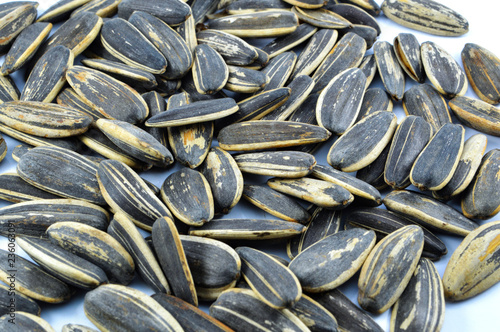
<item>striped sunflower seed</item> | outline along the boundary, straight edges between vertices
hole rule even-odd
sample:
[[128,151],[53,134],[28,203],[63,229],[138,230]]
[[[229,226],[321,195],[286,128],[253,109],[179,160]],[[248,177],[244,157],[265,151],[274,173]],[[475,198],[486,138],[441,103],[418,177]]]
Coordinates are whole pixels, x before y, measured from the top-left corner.
[[92,122],[92,126],[94,126],[96,120],[100,118],[104,117],[100,112],[85,102],[83,98],[78,95],[72,87],[67,87],[61,91],[58,95],[56,99],[57,104],[63,106],[68,107],[83,113],[91,117],[93,121]]
[[439,230],[451,234],[456,234],[461,236],[465,236],[479,226],[450,206],[435,199],[429,196],[415,192],[406,190],[395,190],[386,195],[383,202],[387,209],[401,215],[426,227],[430,230]]
[[280,192],[286,194],[299,198],[322,207],[334,209],[342,209],[348,206],[354,200],[354,196],[349,191],[338,185],[326,181],[308,178],[290,179],[272,178],[267,181],[267,183],[271,188]]
[[90,328],[86,326],[78,324],[66,324],[64,325],[63,326],[61,332],[98,332],[98,331],[92,328]]
[[415,161],[430,140],[432,135],[432,130],[430,125],[422,117],[418,116],[409,115],[399,124],[394,135],[384,169],[384,181],[390,186],[395,189],[403,189],[410,185],[410,175],[412,167]]
[[375,232],[368,230],[358,228],[339,232],[331,235],[317,242],[304,250],[293,259],[289,265],[290,270],[297,276],[304,291],[313,293],[324,292],[338,287],[350,279],[360,268],[375,244],[376,240]]
[[[161,94],[155,91],[151,91],[141,95],[148,107],[150,117],[165,111],[166,109],[166,103],[165,99],[161,95]],[[151,135],[163,145],[167,147],[168,145],[168,135],[167,131],[163,128],[159,128],[147,127],[142,124],[139,127],[147,132]]]
[[421,190],[440,190],[450,181],[458,165],[459,160],[463,150],[465,129],[462,126],[453,124],[444,124],[430,140],[417,157],[410,171],[410,180],[412,184]]
[[387,94],[384,89],[378,88],[370,88],[365,91],[359,112],[357,122],[363,118],[375,112],[382,111],[393,112],[393,103]]
[[271,78],[263,72],[256,70],[252,69],[248,69],[244,67],[232,66],[228,66],[229,74],[228,79],[224,88],[231,91],[235,92],[246,93],[253,93],[264,89],[269,82]]
[[0,18],[0,53],[3,54],[18,35],[35,20],[37,13],[38,2],[27,2],[13,3],[9,2],[5,3],[0,8],[1,17]]
[[405,78],[404,73],[395,54],[393,46],[389,42],[381,41],[374,44],[374,54],[377,65],[378,71],[387,92],[394,100],[398,101],[402,99],[405,91]]
[[88,290],[93,289],[102,284],[108,283],[108,279],[105,273],[101,268],[86,260],[62,248],[43,239],[31,238],[21,238],[15,239],[19,245],[43,270],[69,285]]
[[367,49],[371,49],[375,43],[377,39],[377,31],[375,28],[365,25],[354,24],[350,27],[346,28],[340,30],[340,34],[338,35],[342,36],[350,32],[355,34],[359,36],[365,40]]
[[21,312],[16,312],[15,319],[15,324],[13,329],[12,324],[13,326],[10,316],[6,315],[0,318],[0,328],[3,330],[8,330],[14,332],[19,331],[26,331],[55,332],[51,325],[45,320],[35,315],[29,313]]
[[297,178],[305,176],[311,173],[316,161],[313,155],[301,152],[291,151],[275,151],[271,152],[249,153],[234,156],[235,160],[239,168],[242,172],[269,176],[273,176],[287,178]]
[[351,24],[348,20],[332,11],[323,8],[315,9],[303,8],[298,6],[294,6],[291,11],[291,12],[296,14],[298,18],[302,21],[321,28],[336,29],[340,29],[345,28],[351,26]]
[[359,170],[371,164],[382,152],[385,147],[389,144],[397,124],[397,117],[391,112],[380,111],[371,114],[357,123],[348,130],[333,144],[328,153],[327,160],[330,165],[345,172],[350,172]]
[[285,52],[271,59],[267,65],[260,71],[267,75],[269,79],[265,86],[264,91],[272,90],[277,88],[284,87],[295,65],[297,59],[297,55],[291,51],[289,52]]
[[183,38],[192,53],[198,44],[198,43],[196,35],[196,29],[193,15],[189,16],[187,20],[180,24],[176,29],[177,33]]
[[497,175],[500,164],[500,149],[493,149],[483,156],[481,163],[474,178],[467,188],[462,197],[461,204],[462,212],[466,217],[470,218],[487,219],[492,217],[500,211],[500,196],[497,189],[498,187],[499,179]]
[[384,170],[387,158],[390,148],[390,144],[388,144],[382,151],[378,157],[371,163],[367,166],[357,171],[356,176],[359,179],[373,186],[378,190],[384,189],[388,186],[384,179]]
[[229,33],[223,31],[208,29],[197,32],[196,36],[199,44],[207,44],[220,54],[224,59],[228,65],[246,66],[252,63],[258,58],[258,54],[255,48],[242,39]]
[[[365,75],[367,79],[366,86],[366,91],[375,89],[379,89],[381,88],[376,88],[368,89],[374,77],[377,72],[377,67],[375,57],[373,54],[368,54],[363,57],[362,61],[359,65],[358,67]],[[392,103],[391,105],[391,111],[392,109]]]
[[448,102],[450,107],[459,120],[467,126],[484,133],[496,136],[500,136],[500,110],[497,108],[483,101],[464,96],[457,96]]
[[7,75],[5,76],[0,75],[0,104],[10,101],[15,101],[19,100],[19,97],[20,93],[15,83],[11,78],[11,77]]
[[377,31],[377,36],[381,34],[381,29],[375,18],[371,15],[364,9],[358,6],[352,4],[346,3],[338,3],[336,4],[328,4],[325,9],[329,10],[341,16],[350,22],[354,25],[361,25],[371,27]]
[[75,10],[71,13],[71,17],[83,12],[90,12],[94,13],[100,17],[104,18],[105,17],[110,17],[117,13],[118,6],[122,0],[93,0]]
[[[18,255],[15,259],[16,274],[15,275],[15,287],[17,291],[29,297],[34,300],[50,303],[60,303],[68,300],[71,296],[71,290],[68,285],[44,271],[35,264]],[[2,260],[0,264],[0,280],[10,286],[11,282],[8,278],[11,274],[7,271],[11,271],[13,266],[9,267],[9,260],[11,260],[12,254],[5,250],[0,250],[0,256]],[[16,318],[18,313],[20,312],[16,312]]]
[[401,67],[408,75],[412,79],[417,82],[421,83],[425,83],[425,74],[421,57],[420,45],[418,41],[414,35],[410,33],[399,33],[395,38],[393,42],[394,52]]
[[482,225],[472,232],[461,242],[451,257],[446,267],[443,277],[444,294],[447,299],[453,301],[461,301],[472,297],[485,291],[494,285],[499,282],[499,269],[497,257],[499,252],[498,241],[500,222],[496,221]]
[[[130,287],[119,285],[108,284],[86,293],[84,300],[84,310],[85,314],[90,321],[102,331],[147,330],[171,332],[179,332],[183,330],[179,323],[175,319],[170,312],[166,310],[156,301],[144,293]],[[109,308],[113,308],[111,313]]]
[[468,85],[466,74],[456,60],[445,50],[440,46],[433,42],[428,41],[421,44],[421,54],[423,65],[426,75],[437,90],[447,98],[464,95],[467,91]]
[[147,3],[141,0],[122,0],[118,7],[118,17],[125,19],[128,19],[134,12],[139,11],[148,13],[157,17],[169,25],[176,26],[184,22],[187,18],[191,16],[191,8],[184,2],[180,0],[160,0],[153,2]]
[[487,145],[487,137],[482,134],[475,134],[468,139],[464,144],[464,148],[456,169],[450,181],[441,190],[433,192],[433,197],[442,200],[447,200],[462,193],[472,181],[479,167]]
[[48,36],[52,28],[52,23],[41,23],[34,23],[25,28],[16,39],[10,48],[1,67],[0,72],[3,75],[8,75],[18,70],[34,56],[40,46]]
[[[29,297],[19,292],[15,294],[15,303],[16,311],[29,313],[40,317],[41,310],[40,306],[33,300]],[[0,298],[1,302],[0,309],[0,317],[9,314],[12,307],[8,305],[11,303],[12,296],[11,291],[8,286],[0,285]]]
[[[210,149],[214,131],[214,125],[213,121],[208,121],[182,126],[168,127],[168,139],[173,153],[177,161],[186,166],[193,169],[202,164],[206,157]],[[148,127],[152,129],[156,127]]]
[[324,6],[324,1],[322,0],[282,0],[285,2],[294,6],[301,7],[299,8],[315,9],[320,8]]
[[373,0],[334,0],[330,2],[328,2],[325,6],[326,10],[327,9],[336,4],[343,3],[350,4],[361,8],[367,12],[369,14],[373,16],[377,16],[380,14],[381,10],[380,6]]
[[[391,331],[397,332],[412,329],[423,331],[440,330],[444,321],[445,305],[443,286],[441,279],[437,270],[433,263],[427,259],[422,258],[405,290],[393,307],[391,318]],[[435,310],[428,310],[431,306]]]
[[229,75],[229,70],[221,55],[218,53],[207,44],[201,44],[196,47],[194,51],[193,78],[195,85],[199,93],[204,94],[213,94],[221,90],[226,85]]
[[7,154],[7,144],[5,140],[1,134],[0,137],[0,162],[4,159]]
[[500,59],[493,53],[478,44],[466,43],[461,53],[462,62],[469,82],[477,95],[484,101],[491,104],[496,104],[500,103],[500,93],[498,92],[500,88]]
[[219,9],[223,7],[228,14],[239,14],[256,12],[266,10],[280,9],[287,10],[291,9],[291,5],[284,1],[278,0],[243,0],[245,1],[237,0],[227,0],[231,3],[222,6],[224,1],[219,1]]
[[198,299],[194,282],[182,244],[179,234],[173,221],[167,218],[160,218],[153,224],[152,235],[154,246],[160,265],[168,280],[172,291],[175,296],[180,298],[193,305],[198,307]]
[[307,295],[302,294],[301,298],[297,301],[293,307],[288,309],[296,316],[312,331],[316,331],[333,332],[338,330],[338,325],[336,320],[334,316],[325,308],[320,304]]
[[129,284],[134,277],[135,264],[131,256],[120,243],[107,233],[90,226],[79,223],[71,222],[59,222],[50,226],[47,230],[47,234],[51,242],[96,265],[102,269],[106,274],[111,283]]
[[157,292],[170,294],[170,288],[166,278],[153,252],[146,242],[141,234],[137,229],[132,220],[123,213],[118,211],[113,217],[107,230],[107,232],[121,244],[133,258],[138,273],[146,283],[150,286]]
[[383,239],[375,246],[366,259],[361,269],[358,284],[359,292],[358,297],[358,301],[363,309],[376,313],[382,313],[391,307],[398,299],[408,284],[419,261],[424,243],[423,232],[419,226],[415,225],[406,226],[392,233]]
[[261,49],[268,54],[270,58],[271,58],[290,50],[296,46],[299,45],[310,38],[311,36],[315,34],[318,29],[317,28],[306,23],[301,23],[294,32],[284,36],[276,38],[268,44]]
[[65,20],[69,17],[71,12],[75,10],[89,2],[91,0],[59,0],[45,11],[38,17],[37,22],[48,22],[55,23],[60,22]]
[[468,21],[461,15],[452,9],[438,2],[430,0],[386,0],[381,4],[381,9],[387,17],[397,23],[406,27],[436,35],[447,36],[459,36],[467,33],[469,26]]

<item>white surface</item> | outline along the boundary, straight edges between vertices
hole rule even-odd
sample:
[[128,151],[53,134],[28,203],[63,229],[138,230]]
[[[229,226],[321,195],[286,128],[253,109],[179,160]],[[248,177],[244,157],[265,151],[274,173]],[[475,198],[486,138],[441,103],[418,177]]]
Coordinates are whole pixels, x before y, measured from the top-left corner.
[[[456,10],[468,19],[470,26],[470,32],[460,37],[441,37],[423,33],[405,28],[394,23],[381,14],[377,19],[383,30],[378,40],[392,41],[399,32],[409,32],[416,35],[420,43],[427,41],[433,41],[444,47],[462,66],[460,54],[465,43],[475,43],[481,45],[500,57],[500,44],[498,40],[498,2],[490,0],[443,0],[442,3]],[[498,300],[500,296],[500,285],[496,285],[486,292],[468,300],[458,303],[446,303],[445,321],[442,331],[450,332],[459,331],[500,331],[498,312]],[[93,326],[83,313],[83,304],[84,292],[79,292],[66,303],[54,305],[41,304],[42,310],[41,317],[45,319],[53,326],[56,331],[60,331],[63,325],[69,323],[76,323]],[[247,203],[242,201],[231,213],[229,217],[275,218],[261,211],[256,211]],[[461,237],[438,236],[446,243],[449,253],[439,261],[435,263],[441,276],[452,253],[461,241]],[[168,170],[155,169],[141,174],[159,187],[170,172],[177,170],[181,167],[177,164]],[[0,166],[0,172],[15,171],[16,164],[11,157],[12,150],[19,143],[6,136],[9,151],[7,156]],[[270,243],[254,243],[259,248],[285,256],[285,242],[279,241],[274,241]],[[351,282],[339,288],[354,302],[357,303],[357,274]],[[384,330],[389,331],[390,310],[382,315],[373,316]],[[319,164],[326,164],[326,154],[332,143],[328,142],[315,154]],[[152,290],[137,277],[130,286],[134,287],[148,294],[152,294]],[[489,136],[487,151],[500,147],[500,138]],[[57,1],[54,0],[41,0],[39,8],[39,14]],[[394,104],[394,110],[400,122],[404,115],[400,102]],[[14,73],[13,77],[21,90],[23,85],[21,73]],[[252,176],[250,181],[258,183],[264,183],[266,179],[262,177]],[[5,238],[0,238],[0,248],[7,249],[7,243]],[[469,86],[466,96],[477,97]],[[476,132],[466,128],[466,139]],[[414,84],[408,77],[406,83],[406,90]],[[380,80],[377,76],[372,85],[382,86]],[[17,253],[22,256],[27,257],[17,245]],[[203,303],[199,306],[206,310],[210,304]],[[495,217],[487,221],[481,221],[480,224],[498,219]],[[6,206],[6,202],[0,202],[0,206]],[[460,207],[453,202],[455,209]],[[455,123],[459,122],[453,117]],[[367,52],[372,54],[372,49]],[[0,58],[0,64],[4,59]],[[379,5],[383,2],[378,0]]]

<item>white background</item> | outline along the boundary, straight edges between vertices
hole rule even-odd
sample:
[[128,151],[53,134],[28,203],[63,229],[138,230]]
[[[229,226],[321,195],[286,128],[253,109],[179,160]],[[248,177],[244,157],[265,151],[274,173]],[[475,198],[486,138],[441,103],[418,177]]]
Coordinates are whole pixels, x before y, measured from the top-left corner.
[[[475,43],[480,45],[500,56],[500,44],[498,40],[498,10],[499,6],[496,1],[488,0],[456,0],[444,0],[440,2],[452,8],[466,17],[470,25],[470,30],[466,35],[459,37],[440,37],[408,29],[392,22],[381,14],[377,19],[382,29],[382,34],[377,39],[392,42],[397,33],[406,32],[414,33],[420,42],[433,41],[442,46],[462,65],[460,54],[465,43]],[[446,302],[446,309],[445,320],[442,331],[450,332],[459,331],[500,331],[500,324],[498,304],[500,297],[500,285],[496,285],[486,292],[468,300],[458,303]],[[66,303],[53,305],[43,303],[41,317],[45,319],[53,326],[56,331],[60,331],[63,325],[69,323],[76,323],[93,326],[84,315],[83,308],[84,292],[79,292]],[[231,213],[229,217],[275,218],[262,211],[256,211],[247,203],[242,201]],[[435,264],[441,276],[452,253],[461,241],[461,237],[440,235],[441,239],[446,243],[449,253]],[[140,174],[160,187],[170,172],[177,170],[181,167],[177,164],[168,170],[153,169],[153,170]],[[7,156],[0,165],[0,173],[15,171],[16,164],[11,157],[12,150],[19,143],[5,136],[8,146]],[[254,244],[259,248],[285,256],[285,242],[279,241],[274,241],[270,243],[259,242]],[[351,282],[339,288],[356,304],[357,290],[357,274]],[[319,164],[326,164],[326,154],[333,141],[328,141],[315,155]],[[373,316],[384,330],[389,331],[390,310],[382,315]],[[130,286],[134,287],[148,294],[152,294],[152,290],[137,277]],[[500,138],[488,136],[488,145],[486,151],[500,147]],[[400,101],[394,105],[394,111],[398,118],[398,123],[405,116]],[[38,9],[40,14],[56,1],[52,0],[42,0]],[[21,91],[23,86],[22,73],[16,73],[12,75]],[[263,183],[266,179],[262,177],[250,176],[252,182]],[[7,243],[5,238],[0,238],[0,248],[7,249]],[[406,81],[406,90],[415,84],[407,76]],[[377,75],[372,85],[382,87],[380,80]],[[466,128],[466,139],[477,132]],[[466,96],[477,97],[470,86]],[[207,311],[209,303],[201,303],[200,307]],[[17,254],[26,257],[18,245]],[[480,221],[480,224],[498,219],[495,217],[486,221]],[[457,201],[450,204],[459,209]],[[1,207],[9,203],[0,202]],[[453,117],[454,122],[458,123],[457,119]],[[372,49],[367,52],[372,54]],[[379,5],[383,1],[378,0]],[[0,63],[4,61],[2,56]]]

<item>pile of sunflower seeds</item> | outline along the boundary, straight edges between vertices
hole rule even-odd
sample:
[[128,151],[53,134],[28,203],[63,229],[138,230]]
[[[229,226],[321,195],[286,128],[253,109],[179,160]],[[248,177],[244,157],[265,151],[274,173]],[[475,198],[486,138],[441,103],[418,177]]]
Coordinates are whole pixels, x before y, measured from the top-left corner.
[[[462,66],[440,45],[431,41],[420,43],[412,33],[399,33],[392,43],[376,40],[382,31],[375,17],[382,15],[405,27],[440,36],[461,36],[470,29],[467,20],[454,10],[429,0],[385,0],[380,6],[372,0],[61,0],[41,14],[35,1],[0,3],[0,53],[6,55],[0,69],[0,132],[22,144],[10,148],[17,171],[0,174],[0,199],[13,203],[0,208],[0,232],[8,244],[0,254],[0,300],[0,329],[55,331],[42,317],[40,303],[70,302],[77,292],[85,295],[83,307],[87,318],[102,331],[384,331],[371,316],[391,310],[390,331],[440,331],[445,317],[445,301],[461,301],[482,293],[500,281],[500,220],[478,224],[500,212],[500,149],[487,150],[488,135],[500,136],[500,67],[500,59],[481,45],[468,43],[462,48]],[[450,258],[442,278],[433,264],[449,252],[439,235],[450,234],[463,240]],[[358,307],[338,289],[354,279],[358,286]],[[234,212],[241,206],[261,211],[266,218],[236,218]],[[263,251],[261,243],[282,245],[288,259]],[[137,274],[155,295],[150,296],[130,286]],[[87,327],[67,323],[62,331],[95,331]],[[400,102],[407,116],[398,120],[392,108]],[[9,76],[25,74],[22,92]],[[7,154],[7,143],[0,139],[0,162]],[[479,132],[465,140],[465,125]],[[370,87],[378,72],[383,88]],[[325,163],[317,164],[318,151],[325,151]],[[162,179],[158,185],[145,179],[152,174]],[[464,96],[470,84],[478,98]],[[209,302],[209,314],[197,307],[202,302]],[[18,245],[31,260],[16,255]],[[406,91],[407,78],[416,82]],[[10,305],[15,287],[15,307]]]

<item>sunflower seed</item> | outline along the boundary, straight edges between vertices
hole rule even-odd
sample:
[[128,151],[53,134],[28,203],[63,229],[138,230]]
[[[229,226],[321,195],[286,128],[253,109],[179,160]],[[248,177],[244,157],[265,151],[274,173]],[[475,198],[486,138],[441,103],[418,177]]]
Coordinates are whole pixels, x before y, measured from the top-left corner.
[[345,172],[350,172],[359,170],[369,165],[380,155],[382,151],[389,143],[396,128],[397,117],[391,112],[380,111],[367,116],[348,130],[333,144],[328,153],[327,160],[330,165]]
[[235,156],[235,160],[239,168],[243,172],[271,176],[275,176],[287,178],[297,178],[305,176],[311,173],[313,167],[316,163],[314,156],[303,152],[287,151],[276,151],[272,152],[250,153]]
[[226,32],[217,30],[207,29],[208,30],[203,30],[197,33],[197,39],[199,44],[207,44],[220,54],[224,59],[228,65],[234,65],[245,66],[250,64],[256,60],[258,56],[258,54],[255,48],[242,39]]
[[235,92],[248,93],[253,93],[262,90],[269,83],[270,79],[264,72],[259,71],[242,67],[232,66],[228,66],[229,72],[228,79],[224,88],[231,91]]
[[316,107],[316,117],[319,125],[327,129],[336,135],[342,135],[355,123],[362,103],[366,82],[366,76],[357,68],[351,68],[343,71],[333,78],[321,92]]
[[221,240],[258,240],[281,239],[293,237],[302,233],[306,229],[302,224],[280,220],[258,219],[213,219],[209,222],[199,227],[191,227],[189,230],[189,235],[206,237]]
[[299,45],[311,37],[319,29],[306,23],[302,23],[304,24],[300,24],[294,32],[284,36],[277,38],[268,44],[261,49],[268,54],[271,58],[290,50],[296,46]]
[[381,8],[385,16],[397,23],[406,27],[436,35],[447,36],[459,36],[467,33],[469,26],[468,21],[461,15],[452,9],[445,6],[440,3],[430,0],[387,0],[382,3]]
[[326,141],[330,137],[331,133],[322,127],[302,123],[281,121],[248,121],[227,126],[220,131],[217,139],[221,148],[232,151],[248,151],[260,149],[266,149],[282,147],[289,147],[293,146]]
[[100,38],[97,38],[92,41],[92,43],[83,51],[83,55],[87,57],[87,58],[96,59],[102,59],[111,61],[120,62],[121,64],[121,60],[112,55],[112,54],[105,49]]
[[[18,312],[24,312],[32,314],[40,317],[41,307],[33,300],[27,296],[19,292],[15,294],[15,310]],[[0,297],[1,301],[0,310],[0,316],[10,314],[13,309],[14,305],[11,304],[12,296],[11,291],[8,286],[0,285]]]
[[174,317],[185,331],[214,332],[229,332],[234,331],[227,326],[198,308],[176,297],[162,293],[157,293],[150,296],[155,300]]
[[310,9],[294,6],[291,11],[296,14],[301,21],[305,22],[317,27],[323,28],[336,29],[340,29],[345,28],[351,26],[351,22],[339,15],[334,12],[327,10],[323,8],[315,9]]
[[296,316],[287,309],[276,309],[271,307],[261,300],[252,290],[244,289],[232,289],[224,292],[218,297],[217,301],[210,306],[210,315],[214,317],[234,329],[245,331],[270,331],[274,332],[287,330],[294,331],[310,331],[308,327]]
[[381,10],[380,6],[373,0],[332,0],[334,1],[329,1],[325,6],[326,10],[327,9],[336,4],[342,3],[351,4],[361,8],[371,15],[373,16],[377,16],[380,14]]
[[[68,82],[80,97],[88,104],[99,111],[105,118],[121,120],[132,123],[140,122],[146,118],[148,114],[148,110],[147,105],[138,92],[131,88],[127,85],[115,79],[110,76],[93,69],[86,68],[81,66],[74,66],[66,72],[66,77]],[[93,91],[101,91],[98,95]]]
[[34,21],[37,15],[38,2],[30,2],[10,3],[8,2],[3,4],[3,8],[0,6],[0,13],[2,13],[0,20],[0,54],[6,53],[4,52],[14,39],[27,27]]
[[[84,300],[84,312],[88,319],[102,331],[147,330],[152,330],[170,332],[179,332],[183,330],[175,318],[156,301],[144,293],[130,287],[119,285],[108,284],[86,293]],[[110,313],[110,308],[113,308],[112,313]]]
[[500,211],[500,197],[497,189],[499,180],[497,174],[500,163],[500,149],[493,149],[483,156],[481,163],[472,182],[467,188],[462,197],[461,205],[463,214],[469,218],[487,219],[492,217]]
[[264,51],[261,49],[257,47],[255,47],[256,53],[257,51],[258,57],[249,65],[245,66],[246,69],[250,69],[259,70],[265,67],[266,67],[269,62],[270,58],[268,54]]
[[337,4],[328,4],[325,8],[341,16],[348,21],[354,25],[361,25],[370,27],[376,30],[376,36],[380,35],[381,29],[375,18],[363,9],[357,6],[352,4],[347,4],[339,3]]
[[48,22],[55,23],[60,22],[65,20],[69,17],[71,12],[75,10],[89,2],[91,0],[60,0],[51,6],[46,10],[38,17],[37,22]]
[[271,59],[264,69],[260,71],[265,74],[269,77],[269,81],[265,85],[264,91],[268,91],[285,86],[286,83],[295,65],[297,59],[297,55],[293,52],[285,52]]
[[441,46],[429,41],[421,44],[421,54],[423,65],[426,75],[437,90],[447,98],[464,95],[467,90],[468,86],[467,78],[465,73],[456,60],[446,51]]
[[487,137],[482,134],[477,134],[472,136],[465,142],[463,151],[456,169],[451,179],[445,187],[438,191],[433,191],[433,197],[442,200],[447,200],[459,194],[465,190],[472,181],[480,164],[487,145]]
[[390,148],[390,144],[387,144],[378,157],[371,163],[367,166],[357,171],[356,176],[359,179],[373,186],[378,190],[384,189],[388,186],[384,179],[384,170],[387,158]]
[[[305,100],[299,105],[295,109],[290,115],[287,120],[295,122],[308,123],[308,124],[317,125],[316,115],[314,111],[310,111],[315,109],[316,104],[319,97],[318,93],[314,94],[309,94]],[[307,75],[300,75],[301,78],[296,79],[297,83],[303,80],[308,82]]]
[[358,285],[359,290],[358,301],[363,309],[376,313],[382,313],[392,306],[398,299],[409,282],[418,263],[422,252],[424,240],[423,236],[423,232],[419,226],[415,225],[403,227],[384,238],[375,246],[368,256],[363,264],[359,278]]
[[0,318],[0,328],[7,331],[8,330],[14,332],[21,331],[25,331],[56,332],[47,321],[35,315],[29,313],[21,312],[16,312],[15,317],[15,323],[14,328],[10,315],[6,315]]
[[421,83],[425,83],[425,74],[421,57],[420,45],[418,41],[414,35],[410,33],[399,33],[395,38],[393,42],[394,52],[402,69],[407,73],[410,78],[417,82]]
[[372,48],[376,41],[377,37],[377,30],[369,26],[356,24],[354,24],[350,27],[342,29],[339,31],[339,35],[342,36],[350,32],[355,34],[359,36],[365,40],[366,44],[367,50]]
[[399,124],[394,135],[384,169],[384,180],[390,186],[395,189],[403,189],[410,185],[410,172],[415,161],[432,137],[432,130],[430,125],[422,117],[409,115]]
[[392,101],[384,90],[380,88],[371,88],[366,90],[365,91],[362,103],[359,112],[357,122],[363,118],[375,112],[380,111],[393,112],[393,103]]
[[134,277],[135,264],[132,258],[119,242],[115,240],[112,236],[105,232],[84,224],[72,222],[59,222],[50,226],[47,230],[47,234],[51,242],[100,267],[106,274],[111,282],[125,285],[130,283]]
[[452,207],[429,196],[412,191],[402,190],[395,190],[386,195],[383,201],[388,210],[400,214],[409,219],[428,228],[430,231],[437,230],[450,234],[456,234],[461,236],[465,236],[479,226]]
[[464,96],[457,96],[450,100],[449,103],[450,107],[459,120],[467,126],[484,133],[496,136],[500,136],[500,110],[497,108],[483,101]]
[[[150,117],[165,111],[166,109],[166,103],[165,99],[161,95],[161,94],[155,91],[151,91],[141,95],[148,107],[149,111],[149,117]],[[139,127],[147,132],[152,136],[159,142],[166,147],[168,147],[168,135],[167,131],[163,128],[146,127],[143,123]]]
[[[370,85],[377,72],[377,67],[375,57],[373,54],[369,54],[364,56],[361,63],[360,63],[358,67],[365,75],[367,79],[366,86],[365,88],[367,93],[370,90],[379,89],[383,91],[383,90],[379,88],[375,88],[369,89],[368,88]],[[392,111],[392,100],[390,106]]]
[[378,72],[383,82],[385,88],[388,93],[394,100],[398,101],[402,99],[405,91],[405,80],[404,73],[395,54],[393,47],[389,42],[381,41],[374,44],[374,51],[375,59],[377,64]]
[[221,18],[210,20],[207,23],[209,29],[214,29],[229,33],[239,37],[251,38],[254,37],[276,37],[294,32],[298,26],[298,18],[296,14],[292,12],[284,10],[271,10],[246,14],[229,15]]
[[156,78],[158,85],[155,89],[155,91],[159,93],[162,97],[166,98],[178,92],[182,84],[182,80],[169,80],[164,78],[160,76],[157,76]]
[[[405,290],[399,299],[394,305],[391,317],[391,331],[404,331],[409,329],[422,330],[440,330],[444,321],[445,305],[443,286],[438,271],[432,262],[427,259],[422,258]],[[428,310],[431,306],[435,310]]]
[[68,107],[83,113],[91,117],[93,121],[91,126],[94,126],[96,120],[105,116],[84,101],[85,100],[76,93],[71,87],[67,87],[60,92],[56,99],[57,103],[62,106]]
[[366,51],[366,43],[364,39],[353,33],[347,33],[341,38],[335,46],[324,59],[312,76],[315,82],[315,87],[311,93],[315,93],[324,89],[333,78],[346,69],[358,67],[360,64]]
[[443,188],[451,179],[457,166],[463,150],[465,129],[462,126],[453,124],[444,124],[438,131],[420,153],[416,159],[410,171],[410,180],[412,184],[421,190],[438,190]]
[[168,139],[174,155],[177,161],[186,166],[194,169],[195,168],[202,164],[209,151],[213,136],[214,129],[214,125],[212,121],[207,122],[192,124],[184,126],[168,127]]
[[174,26],[178,25],[185,21],[189,17],[191,16],[191,8],[184,2],[180,0],[159,0],[154,2],[148,3],[141,0],[123,0],[118,7],[118,17],[125,19],[128,19],[134,12],[139,11],[148,13],[160,19],[169,25]]
[[104,283],[108,283],[108,279],[105,273],[101,268],[74,254],[62,248],[43,239],[21,237],[16,240],[19,245],[43,270],[62,281],[68,284],[82,289],[89,290],[95,288]]
[[196,29],[193,15],[189,16],[187,20],[180,24],[176,29],[177,33],[183,38],[192,53],[198,44],[196,33]]
[[48,36],[52,28],[52,23],[33,23],[21,32],[12,45],[9,51],[6,55],[5,60],[0,70],[2,75],[7,75],[16,71],[29,61],[35,54],[40,46]]
[[221,55],[220,55],[208,45],[202,44],[197,46],[194,52],[193,77],[194,82],[199,93],[204,94],[212,94],[222,89],[226,84],[229,75],[229,71]]
[[443,283],[445,296],[448,300],[455,301],[465,300],[485,291],[494,285],[499,281],[498,277],[499,271],[497,258],[498,252],[498,239],[500,222],[496,221],[482,225],[465,237],[451,257],[446,267],[443,277]]
[[105,17],[110,17],[117,13],[118,6],[122,0],[92,0],[79,8],[75,10],[71,13],[71,17],[83,12],[90,12],[94,13],[100,17],[104,18]]
[[[244,14],[267,10],[279,9],[288,10],[292,7],[284,1],[278,0],[239,0],[237,1],[233,0],[229,0],[232,2],[224,6],[225,10],[228,14]],[[219,9],[222,8],[220,3],[224,2],[224,0],[219,2]]]
[[77,324],[66,324],[62,326],[62,328],[61,332],[99,332],[96,330],[83,325]]
[[4,159],[7,153],[7,144],[5,140],[1,134],[0,137],[0,162]]
[[151,249],[147,244],[140,232],[139,232],[131,219],[127,217],[124,213],[118,212],[113,217],[107,230],[107,232],[121,244],[127,251],[133,259],[139,275],[141,276],[143,280],[157,292],[170,294],[170,288],[166,278],[155,256]]
[[335,317],[326,309],[320,304],[307,295],[302,294],[301,298],[296,302],[294,306],[288,309],[296,316],[313,332],[333,332],[337,331],[338,326]]
[[20,92],[19,91],[15,83],[11,78],[11,77],[7,75],[5,76],[0,75],[0,104],[10,101],[15,101],[19,99]]
[[[393,212],[378,208],[364,208],[350,212],[346,219],[346,224],[373,230],[376,232],[378,238],[381,238],[405,226],[412,225],[416,223]],[[447,254],[447,249],[444,243],[436,236],[428,230],[421,226],[424,233],[424,244],[422,256],[436,260]]]
[[[60,303],[68,300],[71,296],[71,291],[68,285],[58,279],[43,271],[40,267],[18,255],[15,258],[15,265],[16,269],[15,278],[15,287],[17,291],[29,297],[34,300],[50,303]],[[5,250],[0,250],[0,256],[2,259],[0,263],[0,280],[8,285],[12,284],[9,278],[12,267],[8,265],[11,260],[12,254]],[[16,311],[16,317],[20,313]]]
[[121,211],[138,226],[143,229],[150,231],[155,221],[161,217],[172,218],[169,210],[155,194],[133,170],[120,161],[112,160],[107,160],[100,163],[97,170],[97,176],[101,190],[106,201],[116,212]]
[[342,209],[348,206],[354,199],[353,195],[347,190],[340,186],[326,181],[308,178],[292,179],[288,179],[273,178],[267,181],[267,183],[271,188],[283,193],[299,198],[322,207],[336,209]]

